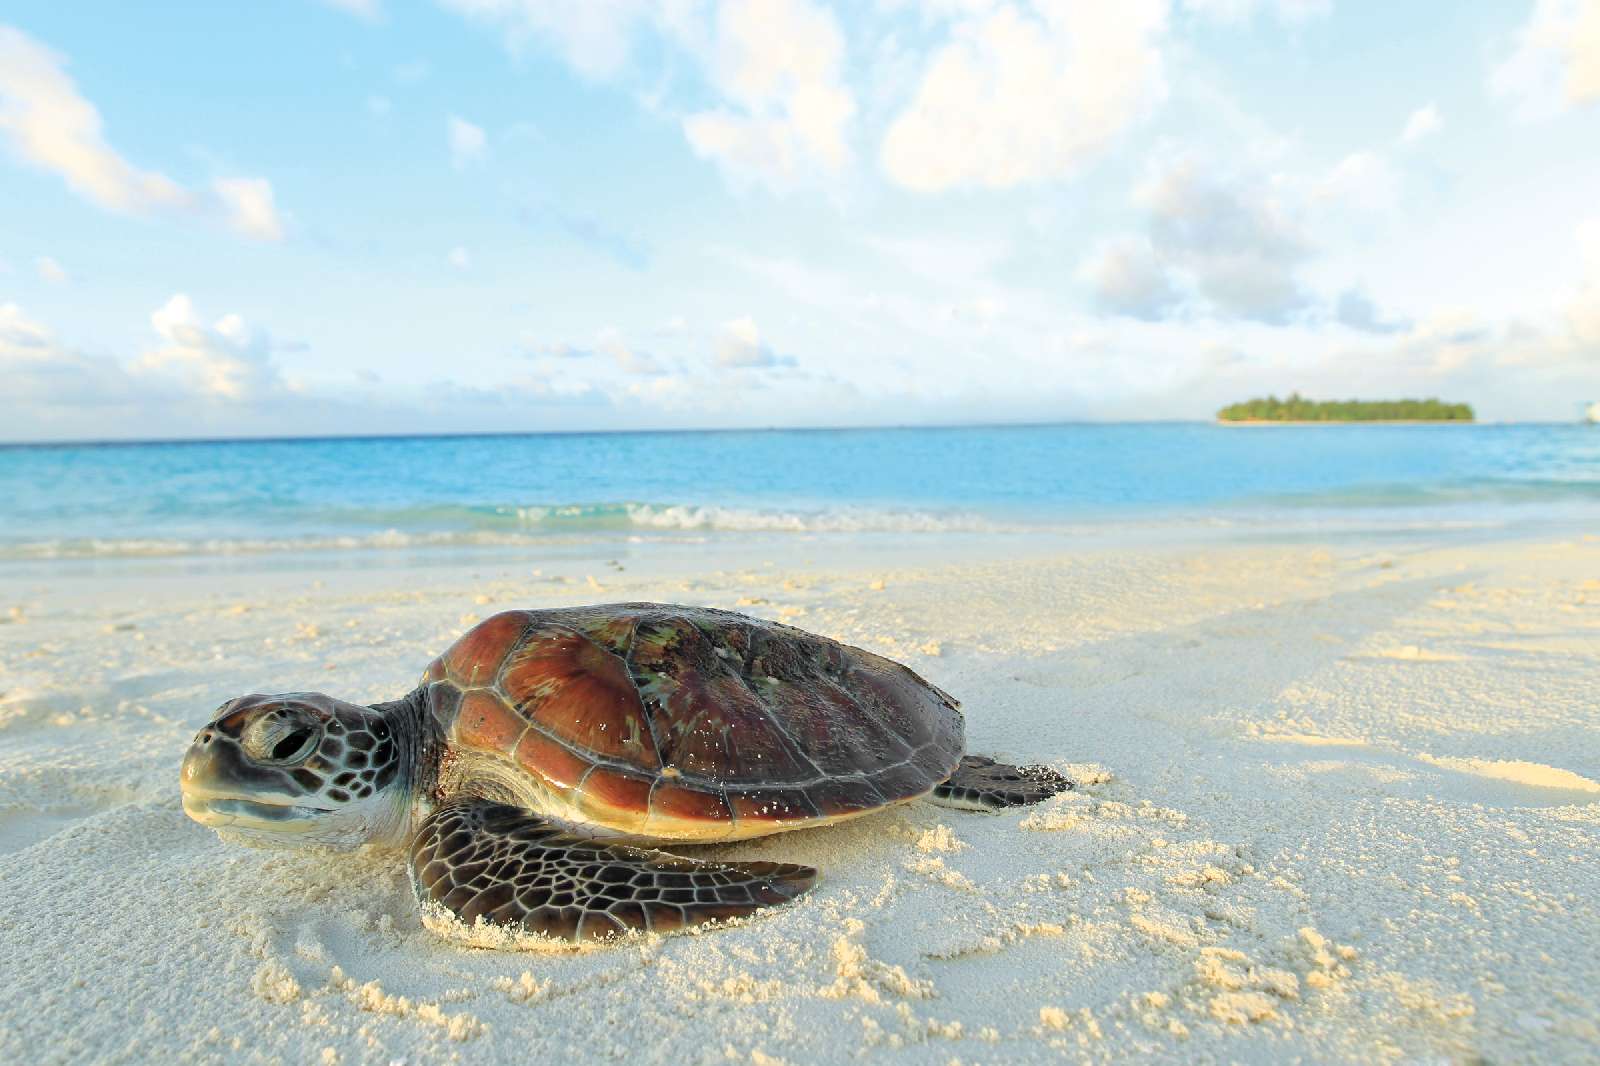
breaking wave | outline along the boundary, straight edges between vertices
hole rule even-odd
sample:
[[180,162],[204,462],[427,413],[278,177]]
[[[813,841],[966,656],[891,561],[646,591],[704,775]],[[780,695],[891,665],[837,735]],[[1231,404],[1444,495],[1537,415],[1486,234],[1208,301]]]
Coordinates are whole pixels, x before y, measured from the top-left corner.
[[517,516],[528,527],[561,530],[624,528],[639,530],[822,533],[893,532],[897,533],[996,532],[1004,528],[988,518],[970,513],[854,508],[820,511],[789,509],[774,510],[703,505],[666,505],[624,503],[518,507]]
[[[461,547],[518,547],[564,540],[674,538],[690,540],[717,534],[916,534],[1020,532],[1041,527],[1000,523],[973,513],[859,508],[824,510],[742,508],[710,505],[669,505],[623,502],[483,507],[430,507],[407,511],[344,511],[319,517],[338,532],[200,537],[83,537],[22,540],[0,545],[0,558],[39,559],[240,555],[273,552],[392,550]],[[315,518],[299,526],[320,524]]]

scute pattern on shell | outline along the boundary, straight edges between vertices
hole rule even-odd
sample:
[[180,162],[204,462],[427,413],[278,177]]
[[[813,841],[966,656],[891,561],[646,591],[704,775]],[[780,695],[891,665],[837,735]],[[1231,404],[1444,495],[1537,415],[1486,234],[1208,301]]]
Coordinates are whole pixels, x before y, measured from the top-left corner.
[[715,609],[636,603],[577,608],[505,612],[478,624],[424,674],[441,728],[454,744],[502,754],[558,791],[566,790],[582,812],[605,825],[636,811],[650,821],[800,824],[876,808],[924,794],[954,771],[965,745],[957,702],[897,662],[792,627]]

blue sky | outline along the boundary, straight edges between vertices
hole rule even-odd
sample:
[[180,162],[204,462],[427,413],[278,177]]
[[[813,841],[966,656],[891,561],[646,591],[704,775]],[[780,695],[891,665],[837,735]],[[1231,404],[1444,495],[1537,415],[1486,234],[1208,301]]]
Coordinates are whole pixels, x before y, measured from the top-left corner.
[[1207,417],[1223,402],[1268,391],[1330,396],[1444,395],[1495,419],[1569,419],[1600,392],[1600,0],[1381,5],[1340,0],[878,0],[831,5],[818,0],[291,0],[269,5],[11,2],[0,21],[0,368],[9,439],[740,426]]

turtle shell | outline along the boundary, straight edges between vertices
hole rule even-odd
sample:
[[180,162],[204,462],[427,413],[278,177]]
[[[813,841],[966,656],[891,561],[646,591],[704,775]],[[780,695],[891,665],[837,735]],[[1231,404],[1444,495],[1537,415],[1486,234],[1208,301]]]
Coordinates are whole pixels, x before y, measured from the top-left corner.
[[955,700],[897,662],[793,627],[714,609],[637,603],[576,608],[502,612],[478,624],[430,666],[422,681],[452,759],[467,753],[493,755],[529,776],[569,815],[622,834],[666,840],[738,839],[852,816],[925,794],[955,771],[964,750],[963,721]]

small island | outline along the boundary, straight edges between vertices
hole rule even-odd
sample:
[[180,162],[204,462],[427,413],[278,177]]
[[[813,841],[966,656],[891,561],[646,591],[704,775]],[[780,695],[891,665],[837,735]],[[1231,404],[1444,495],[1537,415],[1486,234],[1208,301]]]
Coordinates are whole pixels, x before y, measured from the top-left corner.
[[1471,405],[1445,403],[1435,398],[1368,401],[1353,400],[1337,401],[1315,401],[1292,393],[1285,399],[1269,396],[1230,405],[1221,409],[1216,416],[1220,422],[1306,423],[1363,422],[1473,422],[1475,418]]

